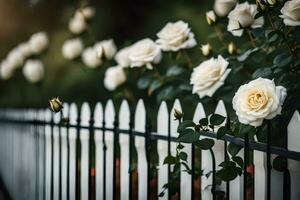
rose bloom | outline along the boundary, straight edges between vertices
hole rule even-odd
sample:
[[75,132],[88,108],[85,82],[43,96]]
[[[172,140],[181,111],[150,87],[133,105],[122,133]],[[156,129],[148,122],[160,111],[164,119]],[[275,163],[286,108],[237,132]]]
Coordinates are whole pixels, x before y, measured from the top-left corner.
[[22,54],[24,58],[28,57],[29,56],[32,54],[31,48],[29,42],[25,42],[20,44],[19,43],[18,47],[17,47]]
[[225,17],[232,9],[236,4],[238,2],[235,0],[215,0],[213,8],[216,14],[220,17]]
[[94,48],[92,47],[88,47],[90,48],[85,49],[82,54],[82,60],[85,65],[90,68],[95,68],[99,66],[102,62],[100,58],[98,57],[96,52]]
[[80,55],[83,50],[83,44],[80,38],[73,38],[75,39],[70,39],[65,41],[62,48],[62,53],[64,57],[65,58],[71,60],[72,60],[80,56]]
[[22,53],[19,48],[13,48],[15,49],[11,50],[7,56],[7,62],[9,62],[10,63],[12,67],[17,68],[22,66],[24,62],[24,58],[25,59]]
[[6,60],[3,60],[0,65],[0,75],[1,79],[6,80],[10,79],[13,76],[14,70],[15,69],[14,66],[10,65],[12,64]]
[[237,4],[235,8],[230,12],[228,16],[229,20],[228,24],[227,29],[230,32],[235,36],[236,36],[240,37],[243,33],[244,30],[241,28],[250,28],[248,27],[255,28],[262,27],[264,23],[264,21],[263,17],[260,17],[256,19],[254,18],[257,12],[257,6],[254,4],[250,4],[247,2],[245,2],[241,4]]
[[105,73],[104,84],[105,88],[111,91],[115,90],[119,85],[123,84],[126,80],[126,75],[123,69],[123,67],[119,66],[116,66],[108,68],[106,72]]
[[257,79],[252,81],[247,84],[241,86],[235,94],[232,102],[234,111],[235,110],[240,122],[244,124],[248,124],[257,127],[262,125],[264,119],[273,119],[276,115],[281,114],[282,106],[283,103],[287,94],[285,88],[281,86],[276,86],[273,80],[266,79],[262,78]]
[[39,60],[28,60],[25,64],[23,68],[23,74],[26,80],[31,83],[36,83],[40,81],[44,76],[44,67],[43,63]]
[[70,19],[69,24],[69,29],[71,33],[75,34],[79,34],[86,30],[87,26],[85,19],[82,13],[77,11],[74,16]]
[[129,54],[130,66],[133,67],[140,67],[145,66],[149,69],[153,68],[151,63],[155,63],[155,64],[159,63],[162,57],[162,54],[160,49],[159,46],[150,39],[146,38],[135,43],[132,47]]
[[206,96],[212,97],[215,92],[223,85],[225,80],[229,74],[231,70],[227,68],[229,64],[220,54],[217,58],[212,58],[201,63],[200,65],[193,69],[193,71],[191,75],[190,82],[193,86],[193,94],[198,94],[200,98],[202,98]]
[[186,49],[194,47],[197,43],[194,37],[194,35],[191,31],[188,24],[180,20],[181,21],[178,21],[173,23],[169,23],[157,34],[158,38],[156,42],[160,47],[163,51],[177,51],[181,49]]
[[119,66],[125,67],[129,67],[130,65],[129,53],[130,53],[131,46],[127,47],[125,47],[118,51],[114,58],[116,62],[117,62]]
[[33,34],[30,39],[29,42],[30,47],[32,52],[36,54],[40,54],[41,53],[48,47],[49,41],[48,35],[44,32],[39,32],[34,34]]
[[293,0],[285,2],[285,3],[281,10],[282,15],[279,16],[284,19],[284,24],[288,26],[299,26],[300,24],[300,1],[298,0]]
[[103,56],[107,59],[109,60],[113,58],[113,57],[116,53],[117,52],[117,48],[113,40],[114,39],[107,39],[109,40],[104,40],[95,44],[94,48],[96,49],[97,53],[97,54],[101,59],[101,56]]
[[82,14],[85,19],[92,19],[90,18],[94,17],[95,13],[95,8],[91,7],[92,6],[89,6],[81,8],[75,12],[78,13]]

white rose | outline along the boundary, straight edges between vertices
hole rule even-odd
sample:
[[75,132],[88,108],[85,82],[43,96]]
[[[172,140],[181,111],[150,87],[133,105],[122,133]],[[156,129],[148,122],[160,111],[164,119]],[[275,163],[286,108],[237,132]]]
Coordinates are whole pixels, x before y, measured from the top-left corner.
[[212,49],[211,45],[208,43],[207,44],[201,45],[201,50],[203,55],[206,56],[207,56],[211,53]]
[[232,102],[233,104],[233,109],[235,110],[240,122],[244,124],[248,124],[257,127],[262,125],[264,119],[273,119],[276,115],[281,114],[282,105],[285,99],[287,93],[285,88],[281,86],[276,86],[273,80],[266,79],[262,78],[257,79],[252,81],[247,84],[241,86],[235,94]]
[[82,60],[83,62],[87,67],[94,68],[98,67],[102,62],[100,58],[98,57],[96,52],[94,48],[90,47],[86,49],[85,49],[82,54]]
[[186,49],[194,47],[197,43],[194,37],[194,35],[191,31],[187,23],[186,23],[182,21],[178,21],[173,23],[169,23],[157,34],[158,38],[156,42],[160,47],[163,51],[177,51],[181,49]]
[[26,58],[31,55],[32,55],[32,52],[29,42],[25,42],[20,44],[19,43],[18,47],[17,47],[22,54],[24,58]]
[[227,29],[230,32],[235,36],[239,36],[240,37],[243,33],[244,30],[241,28],[250,28],[248,27],[255,28],[262,27],[264,23],[264,21],[263,17],[258,17],[260,18],[255,19],[255,16],[257,12],[257,6],[254,4],[250,4],[247,2],[245,2],[241,4],[237,4],[235,8],[230,12],[228,16],[229,20],[228,24]]
[[202,98],[206,96],[212,97],[215,92],[223,85],[225,80],[229,74],[231,70],[232,69],[227,69],[227,68],[229,64],[220,54],[217,59],[213,58],[212,58],[201,63],[200,65],[193,69],[193,71],[191,75],[190,82],[193,86],[193,94],[198,94],[200,98]]
[[15,68],[6,60],[5,60],[1,62],[0,69],[0,75],[1,79],[6,80],[10,79],[13,75],[14,71]]
[[119,66],[125,67],[129,67],[130,65],[129,53],[130,53],[131,46],[123,48],[120,50],[119,50],[115,56],[115,59]]
[[113,58],[113,57],[117,51],[117,48],[113,40],[114,39],[107,39],[109,40],[104,40],[95,44],[94,48],[96,49],[97,53],[97,55],[101,57],[102,55],[107,59],[109,60]]
[[108,90],[112,91],[116,89],[119,85],[123,84],[126,80],[126,75],[122,67],[120,66],[116,66],[108,68],[106,72],[105,71],[104,85]]
[[76,58],[80,55],[83,50],[84,47],[82,42],[81,39],[77,38],[73,38],[75,39],[70,39],[64,42],[62,49],[62,53],[64,57],[65,58],[71,60]]
[[23,74],[25,78],[28,82],[35,83],[39,82],[44,76],[44,67],[43,63],[39,60],[28,60],[25,64],[23,70]]
[[84,16],[80,12],[76,12],[74,16],[70,19],[69,24],[69,29],[71,32],[71,33],[75,34],[79,34],[86,30],[87,26]]
[[94,17],[95,13],[95,8],[89,6],[87,7],[80,8],[78,11],[75,12],[78,12],[83,15],[84,18],[87,19],[92,19],[90,18]]
[[299,26],[300,24],[300,1],[298,0],[290,0],[292,1],[287,1],[284,5],[281,10],[282,15],[279,16],[284,19],[284,24],[288,26]]
[[24,62],[24,57],[22,53],[18,48],[13,48],[15,49],[11,50],[7,56],[7,62],[9,62],[10,63],[12,67],[17,68],[22,66]]
[[209,10],[211,11],[206,12],[206,19],[208,24],[211,25],[215,22],[216,22],[216,18],[217,18],[213,10]]
[[32,52],[36,54],[42,53],[48,46],[49,42],[49,39],[46,33],[44,32],[39,32],[34,34],[33,34],[30,39],[29,42],[30,47]]
[[160,49],[158,45],[154,43],[151,39],[146,38],[135,43],[132,47],[129,54],[130,66],[133,67],[141,67],[147,65],[145,66],[149,69],[151,69],[153,68],[151,63],[155,63],[155,64],[159,63],[162,57],[162,54]]
[[213,8],[216,14],[220,17],[224,17],[230,12],[237,2],[236,0],[215,0]]

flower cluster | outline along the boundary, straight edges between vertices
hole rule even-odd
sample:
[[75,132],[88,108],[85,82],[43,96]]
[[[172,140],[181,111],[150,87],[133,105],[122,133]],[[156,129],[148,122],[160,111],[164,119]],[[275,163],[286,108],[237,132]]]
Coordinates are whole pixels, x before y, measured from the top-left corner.
[[39,32],[32,35],[29,40],[20,44],[14,48],[10,51],[5,59],[1,61],[0,70],[0,75],[3,80],[10,79],[13,75],[15,71],[23,66],[23,74],[25,78],[28,82],[35,83],[40,82],[44,75],[44,66],[41,60],[36,58],[45,51],[49,44],[49,40],[48,35],[44,32]]

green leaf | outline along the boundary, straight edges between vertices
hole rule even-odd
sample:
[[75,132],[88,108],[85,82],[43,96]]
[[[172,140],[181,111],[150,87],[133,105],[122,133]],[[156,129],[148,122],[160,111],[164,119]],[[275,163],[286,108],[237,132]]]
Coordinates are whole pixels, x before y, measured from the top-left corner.
[[226,136],[227,131],[228,132],[227,128],[223,126],[224,127],[220,127],[217,132],[217,139],[221,139],[225,134]]
[[210,116],[209,120],[211,125],[218,125],[222,124],[225,120],[226,118],[223,116],[218,114],[214,114]]
[[171,155],[169,155],[164,159],[164,163],[162,164],[173,164],[177,163],[177,158]]
[[234,156],[233,158],[232,156],[232,160],[236,162],[240,167],[243,167],[243,159],[242,158],[238,156]]
[[147,76],[146,77],[142,77],[138,80],[137,85],[138,88],[141,89],[145,89],[149,87],[151,80],[151,78]]
[[238,175],[238,171],[237,173],[236,167],[225,167],[223,168],[216,173],[216,175],[222,179],[224,181],[229,181],[234,180]]
[[246,133],[250,133],[256,130],[255,129],[253,126],[249,125],[240,124],[239,129],[239,134],[240,136],[244,136]]
[[248,50],[238,57],[237,58],[237,59],[239,62],[243,62],[253,53],[258,51],[260,49],[258,48],[253,48],[255,49],[250,49]]
[[200,136],[200,133],[198,132],[193,131],[195,130],[189,129],[185,129],[182,133],[177,139],[178,142],[192,143],[198,140]]
[[277,156],[273,161],[273,165],[274,169],[275,169],[282,172],[287,168],[287,160],[286,158],[281,156]]
[[197,141],[195,144],[197,147],[203,150],[207,150],[213,147],[215,143],[213,139],[205,138],[204,139]]
[[148,93],[151,94],[152,93],[160,87],[162,86],[163,82],[161,80],[157,79],[151,82],[153,83],[150,84]]
[[166,77],[175,76],[180,75],[186,71],[182,68],[178,66],[173,66],[169,68],[168,69],[166,73]]
[[242,146],[237,145],[233,143],[230,143],[228,146],[228,151],[230,155],[235,156],[239,153],[238,152],[242,149]]
[[176,148],[180,150],[184,148],[185,147],[181,144],[178,144]]
[[183,152],[180,152],[179,154],[179,158],[184,161],[187,161],[187,155],[188,157],[187,153]]
[[203,118],[199,120],[199,124],[202,126],[207,126],[208,124],[208,119],[207,118]]
[[269,68],[260,68],[256,70],[252,75],[253,79],[260,78],[258,77],[266,78],[270,76],[271,74],[272,76],[272,70]]
[[181,122],[178,127],[177,130],[178,133],[180,133],[185,129],[189,127],[194,127],[196,125],[193,121],[189,120],[184,120],[186,121]]

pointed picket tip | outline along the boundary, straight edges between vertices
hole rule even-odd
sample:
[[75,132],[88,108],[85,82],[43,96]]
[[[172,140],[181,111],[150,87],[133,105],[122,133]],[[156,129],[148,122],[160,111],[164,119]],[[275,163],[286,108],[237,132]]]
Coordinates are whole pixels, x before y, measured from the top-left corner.
[[120,107],[119,118],[119,127],[122,129],[127,129],[129,128],[130,116],[130,111],[128,102],[125,100],[123,100]]
[[300,128],[300,118],[299,111],[295,111],[288,125],[288,150],[300,152],[300,144],[299,146],[300,136],[299,132]]
[[193,121],[198,123],[200,119],[205,118],[206,116],[204,108],[202,103],[198,103],[194,113],[193,120]]
[[226,108],[224,103],[223,100],[220,100],[217,105],[215,111],[215,113],[221,115],[225,117],[227,116]]
[[167,103],[164,101],[162,102],[161,103],[158,111],[157,120],[157,134],[162,135],[168,136],[168,128],[169,112],[167,107]]
[[108,128],[112,128],[114,127],[115,115],[115,111],[113,103],[113,102],[111,99],[109,100],[108,101],[105,108],[105,119],[106,127]]
[[84,102],[81,107],[81,113],[80,111],[81,119],[81,125],[84,126],[89,126],[90,119],[91,115],[91,110],[89,104],[86,102]]
[[137,104],[135,112],[135,121],[134,128],[136,131],[145,132],[146,120],[146,111],[143,100],[141,99],[140,99]]
[[52,117],[52,111],[48,108],[46,108],[45,111],[45,122],[50,122]]
[[75,103],[71,103],[70,106],[69,115],[70,113],[70,117],[69,121],[70,119],[70,124],[73,125],[77,125],[78,112],[77,105]]
[[98,102],[95,107],[94,112],[94,125],[97,127],[102,127],[103,119],[103,108],[101,103],[99,102]]

